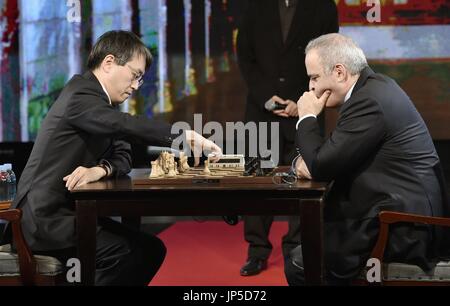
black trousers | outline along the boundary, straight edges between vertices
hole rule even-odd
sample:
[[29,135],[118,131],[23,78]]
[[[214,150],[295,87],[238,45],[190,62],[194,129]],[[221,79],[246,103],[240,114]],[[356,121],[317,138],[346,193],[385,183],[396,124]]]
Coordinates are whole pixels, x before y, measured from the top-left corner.
[[[244,226],[244,238],[249,244],[248,253],[248,257],[254,257],[266,259],[269,257],[273,247],[268,237],[274,218],[274,216],[243,216]],[[289,226],[288,232],[282,237],[282,249],[284,257],[288,256],[291,250],[300,244],[300,224],[298,216],[288,216]],[[291,141],[287,140],[280,130],[279,139],[280,165],[290,165],[292,161],[296,156],[295,144]]]
[[[301,286],[305,285],[305,279],[303,257],[301,245],[299,245],[294,249],[292,250],[290,256],[285,257],[285,262],[284,267],[286,279],[290,287],[291,286]],[[351,279],[345,279],[336,277],[332,271],[326,270],[325,280],[327,285],[336,286],[347,286],[351,285]]]
[[[268,237],[274,218],[273,216],[243,216],[244,224],[244,235],[245,239],[249,244],[248,253],[248,257],[254,257],[266,259],[270,256],[273,247]],[[283,256],[288,257],[291,251],[300,244],[300,224],[298,216],[289,216],[288,219],[289,226],[288,231],[282,238],[282,248]]]
[[[162,241],[155,236],[140,232],[108,218],[99,220],[99,226],[97,231],[95,285],[104,286],[115,285],[119,286],[123,285],[128,286],[146,286],[150,282],[161,266],[165,257],[166,249]],[[61,261],[64,266],[69,258],[76,258],[76,248],[41,252],[34,253],[55,257]]]

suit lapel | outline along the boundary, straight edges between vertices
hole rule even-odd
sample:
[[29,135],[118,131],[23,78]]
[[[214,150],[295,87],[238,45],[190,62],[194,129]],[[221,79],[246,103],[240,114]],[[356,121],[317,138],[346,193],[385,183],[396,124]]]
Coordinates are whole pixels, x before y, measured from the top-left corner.
[[358,79],[352,92],[351,96],[361,88],[366,82],[370,75],[374,74],[374,71],[369,67],[367,67],[362,70],[362,71],[359,78]]
[[[296,11],[293,18],[291,25],[289,29],[288,36],[284,45],[284,50],[288,49],[298,36],[300,32],[307,33],[309,29],[313,24],[314,13],[312,5],[310,1],[299,0],[297,4]],[[304,35],[304,37],[308,37],[308,35]],[[280,31],[281,34],[281,28]]]
[[360,76],[357,81],[354,87],[349,99],[343,104],[339,107],[339,117],[341,116],[343,111],[351,104],[353,103],[353,102],[352,98],[355,93],[364,86],[368,78],[373,74],[374,74],[373,70],[369,67],[366,67],[361,71]]
[[108,103],[109,105],[109,101],[108,97],[103,89],[103,88],[96,76],[90,71],[88,71],[83,74],[83,78],[87,79],[95,83],[97,88],[99,92],[101,92],[103,97],[107,104]]
[[102,88],[100,83],[97,78],[92,71],[88,70],[90,71],[87,71],[83,74],[83,78],[87,79],[94,82],[101,88]]

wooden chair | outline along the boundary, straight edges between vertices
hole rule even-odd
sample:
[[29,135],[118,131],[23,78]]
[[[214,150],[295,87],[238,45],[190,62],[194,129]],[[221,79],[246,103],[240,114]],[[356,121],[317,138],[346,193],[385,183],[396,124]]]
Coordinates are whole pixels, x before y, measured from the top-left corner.
[[8,209],[11,203],[3,202],[0,205],[0,219],[6,220],[11,222],[13,239],[14,244],[17,250],[17,253],[11,251],[11,245],[6,245],[0,246],[0,286],[5,285],[10,285],[14,286],[23,285],[42,285],[47,286],[62,283],[64,274],[63,271],[63,265],[56,258],[38,255],[33,256],[24,238],[20,224],[22,213],[20,209]]
[[[377,285],[388,286],[450,286],[450,261],[439,261],[431,271],[424,271],[418,266],[401,263],[383,263],[383,257],[388,239],[389,225],[400,222],[417,223],[450,227],[450,218],[444,218],[424,216],[390,211],[384,211],[379,214],[380,226],[380,230],[377,242],[371,254],[371,258],[377,258],[381,264],[381,283]],[[353,281],[357,285],[366,285],[370,284],[365,280],[365,270],[358,280]]]

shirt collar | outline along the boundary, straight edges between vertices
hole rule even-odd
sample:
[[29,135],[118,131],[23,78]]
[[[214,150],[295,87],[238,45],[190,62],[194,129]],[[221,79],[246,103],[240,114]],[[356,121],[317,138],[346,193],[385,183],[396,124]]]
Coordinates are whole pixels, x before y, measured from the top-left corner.
[[356,80],[355,82],[349,90],[345,96],[344,101],[344,103],[350,98],[353,90],[356,84]]
[[105,87],[99,79],[99,82],[102,87],[102,88],[106,94],[108,98],[110,106],[111,104],[112,106],[112,102],[110,97]]

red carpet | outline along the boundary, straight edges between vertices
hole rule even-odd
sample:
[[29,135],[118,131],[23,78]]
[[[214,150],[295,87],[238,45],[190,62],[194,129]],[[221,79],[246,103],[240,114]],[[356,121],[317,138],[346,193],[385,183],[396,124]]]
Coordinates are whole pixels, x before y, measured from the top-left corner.
[[287,222],[274,222],[271,229],[270,238],[274,248],[268,263],[268,269],[256,276],[242,277],[239,273],[240,267],[245,263],[247,252],[247,244],[243,237],[243,225],[242,221],[236,226],[231,226],[219,221],[210,221],[201,223],[188,221],[190,222],[179,222],[162,232],[159,236],[164,242],[167,248],[167,256],[161,268],[150,284],[152,286],[286,286],[281,248],[281,238],[287,231]]

